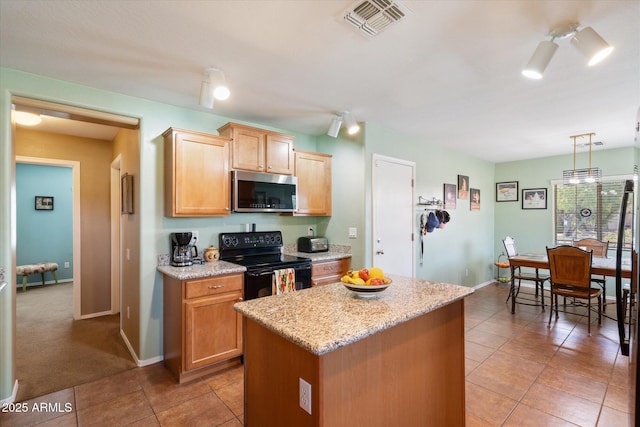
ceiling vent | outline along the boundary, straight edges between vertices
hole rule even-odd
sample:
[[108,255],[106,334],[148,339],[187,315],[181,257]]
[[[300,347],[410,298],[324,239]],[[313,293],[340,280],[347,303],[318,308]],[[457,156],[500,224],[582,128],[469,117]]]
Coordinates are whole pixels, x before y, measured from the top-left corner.
[[343,17],[346,22],[354,27],[361,33],[367,36],[372,37],[378,35],[379,33],[405,18],[409,10],[397,1],[393,0],[366,0],[356,2],[353,6],[344,12]]

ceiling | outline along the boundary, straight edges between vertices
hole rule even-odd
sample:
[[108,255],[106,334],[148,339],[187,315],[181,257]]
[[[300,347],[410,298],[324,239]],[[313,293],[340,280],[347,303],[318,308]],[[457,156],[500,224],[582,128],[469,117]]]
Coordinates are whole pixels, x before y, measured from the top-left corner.
[[[313,135],[325,134],[335,111],[350,110],[357,120],[391,129],[418,141],[439,145],[494,162],[508,161],[573,153],[571,135],[596,132],[595,140],[604,142],[597,150],[638,145],[636,131],[640,100],[640,1],[616,1],[400,0],[409,11],[405,18],[373,38],[362,35],[342,20],[343,11],[358,2],[333,0],[317,1],[29,1],[0,0],[0,66],[255,123]],[[616,50],[598,66],[587,67],[586,58],[565,40],[556,41],[560,46],[541,81],[528,80],[519,72],[551,29],[569,21],[592,27]],[[198,106],[200,82],[206,67],[222,68],[233,95],[210,110]]]

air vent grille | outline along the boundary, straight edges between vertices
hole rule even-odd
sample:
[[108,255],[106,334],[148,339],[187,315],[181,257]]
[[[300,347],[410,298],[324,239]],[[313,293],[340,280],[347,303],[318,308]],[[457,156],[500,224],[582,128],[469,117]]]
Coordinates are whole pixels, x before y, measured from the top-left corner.
[[343,17],[345,21],[354,27],[360,32],[370,37],[375,36],[392,25],[407,17],[408,9],[395,0],[366,0],[357,2],[350,8],[344,12]]

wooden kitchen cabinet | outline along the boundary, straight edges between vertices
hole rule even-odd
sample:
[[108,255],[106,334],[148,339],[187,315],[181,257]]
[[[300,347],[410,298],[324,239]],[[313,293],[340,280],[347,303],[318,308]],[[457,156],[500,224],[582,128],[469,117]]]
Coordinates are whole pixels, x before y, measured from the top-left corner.
[[306,216],[332,216],[332,179],[331,162],[332,156],[327,154],[297,150],[294,150],[295,168],[295,175],[298,179],[297,198],[297,210],[295,215]]
[[224,216],[230,215],[230,139],[223,137],[197,132],[173,128],[169,128],[163,133],[165,165],[164,169],[165,179],[164,188],[165,216],[176,217]]
[[266,173],[293,175],[294,166],[293,155],[293,136],[234,123],[228,123],[218,129],[219,134],[232,139],[232,168],[242,170]]
[[351,269],[351,257],[334,260],[324,261],[318,261],[312,262],[312,286],[320,286],[332,283],[339,282],[342,276],[343,276]]
[[243,274],[232,274],[201,279],[181,280],[165,275],[163,284],[164,304],[163,343],[164,363],[180,383],[202,376],[239,363],[242,352],[242,316],[232,308],[235,303],[242,300],[243,290]]

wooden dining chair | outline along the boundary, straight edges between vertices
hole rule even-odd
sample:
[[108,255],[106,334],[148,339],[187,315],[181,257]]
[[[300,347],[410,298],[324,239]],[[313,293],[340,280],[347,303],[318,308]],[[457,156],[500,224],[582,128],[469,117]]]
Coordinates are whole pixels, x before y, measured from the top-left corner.
[[[519,292],[522,280],[534,282],[535,286],[535,297],[538,298],[538,290],[540,290],[540,295],[542,308],[544,312],[544,282],[549,279],[549,275],[540,275],[539,269],[536,268],[534,274],[532,274],[522,271],[520,267],[512,268],[512,280],[514,284],[516,279],[518,283],[515,293],[516,296]],[[519,255],[515,241],[511,236],[506,236],[503,240],[503,243],[508,259]],[[507,301],[511,296],[510,292]]]
[[[591,238],[587,238],[575,241],[574,240],[573,246],[584,248],[588,251],[592,251],[594,257],[603,258],[607,257],[609,242],[607,241],[602,241]],[[600,286],[603,291],[603,311],[606,311],[606,276],[602,275],[592,275],[592,281]]]
[[574,246],[563,245],[552,248],[547,247],[547,254],[549,263],[551,300],[548,326],[550,326],[552,315],[554,308],[558,319],[558,296],[569,297],[575,300],[586,300],[588,323],[588,332],[590,336],[591,314],[591,301],[597,297],[598,311],[598,324],[601,324],[602,314],[602,289],[591,287],[592,252],[584,250]]

